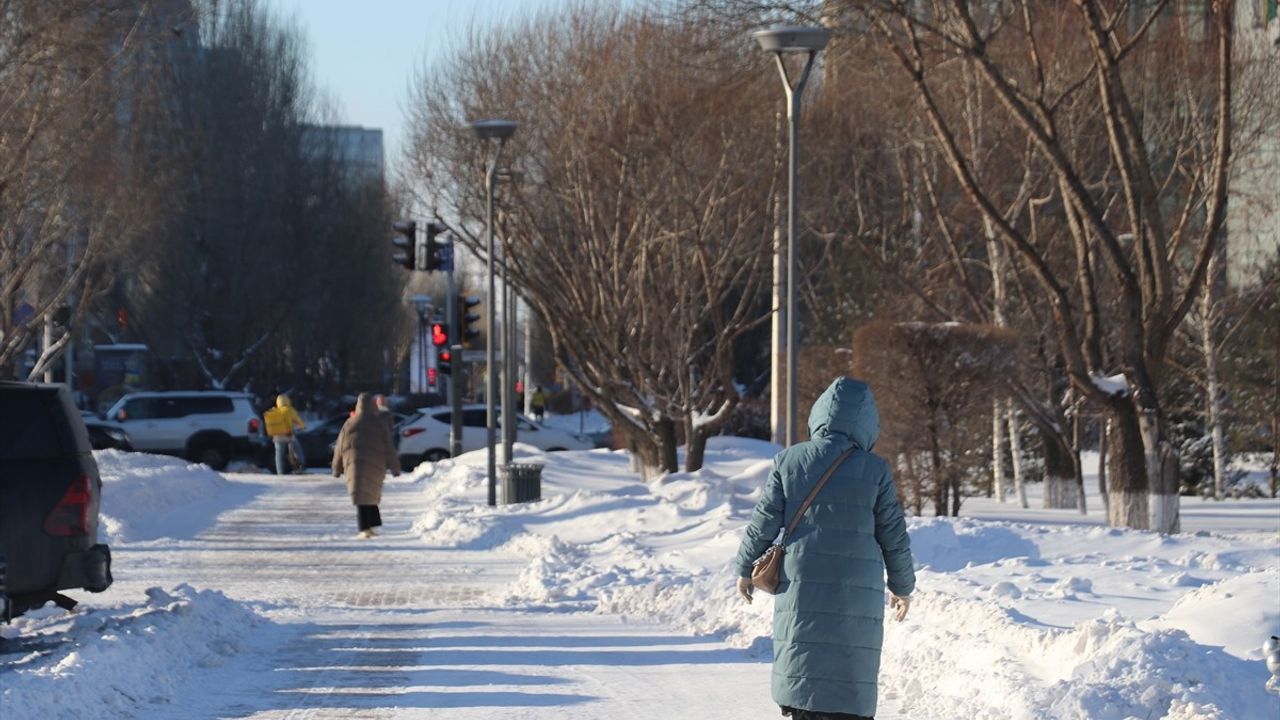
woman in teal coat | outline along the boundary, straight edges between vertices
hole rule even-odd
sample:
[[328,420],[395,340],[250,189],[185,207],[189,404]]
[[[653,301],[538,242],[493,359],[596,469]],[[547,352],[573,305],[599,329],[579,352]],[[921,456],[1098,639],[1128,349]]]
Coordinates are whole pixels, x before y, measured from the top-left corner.
[[788,539],[774,606],[772,696],[786,715],[798,720],[871,717],[875,714],[883,630],[886,578],[896,619],[904,618],[915,583],[912,556],[903,515],[886,462],[871,452],[878,436],[879,420],[873,395],[866,383],[838,377],[816,402],[809,417],[810,440],[780,452],[735,558],[740,593],[750,603],[752,562],[762,555],[821,477],[848,448],[855,449],[833,473]]

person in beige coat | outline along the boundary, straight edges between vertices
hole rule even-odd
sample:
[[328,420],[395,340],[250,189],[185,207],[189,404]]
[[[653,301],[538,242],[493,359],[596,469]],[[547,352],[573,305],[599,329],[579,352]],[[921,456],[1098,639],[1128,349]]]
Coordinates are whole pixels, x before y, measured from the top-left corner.
[[332,465],[333,476],[340,477],[345,475],[349,494],[357,508],[358,536],[364,540],[377,534],[375,528],[381,525],[379,506],[386,470],[399,475],[399,466],[395,446],[386,424],[381,418],[372,393],[360,393],[355,412],[344,424],[335,443]]

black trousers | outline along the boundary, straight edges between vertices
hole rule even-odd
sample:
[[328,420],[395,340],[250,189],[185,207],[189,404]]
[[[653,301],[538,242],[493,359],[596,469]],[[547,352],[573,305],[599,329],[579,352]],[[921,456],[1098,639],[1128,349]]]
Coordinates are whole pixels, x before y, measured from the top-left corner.
[[828,713],[813,711],[795,709],[786,707],[781,707],[782,715],[791,717],[794,720],[873,720],[875,719],[864,716],[842,713]]
[[360,530],[365,530],[382,525],[379,508],[377,505],[357,505],[357,512],[358,526]]

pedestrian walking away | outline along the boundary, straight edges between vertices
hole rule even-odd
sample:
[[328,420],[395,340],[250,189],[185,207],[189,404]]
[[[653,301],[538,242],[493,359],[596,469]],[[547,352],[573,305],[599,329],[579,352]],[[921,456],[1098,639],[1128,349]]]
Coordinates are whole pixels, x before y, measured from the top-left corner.
[[[739,593],[748,603],[753,599],[752,571],[754,561],[779,539],[785,547],[774,606],[771,694],[784,715],[797,720],[872,719],[876,711],[883,632],[886,577],[894,619],[905,619],[916,582],[909,538],[887,462],[871,452],[880,432],[878,413],[871,389],[864,382],[838,377],[815,403],[809,418],[810,439],[779,452],[734,560]],[[826,480],[807,507],[801,506],[826,475]],[[783,531],[799,513],[793,532],[783,539]]]
[[393,475],[400,475],[398,460],[390,434],[372,395],[368,393],[360,393],[354,414],[346,420],[335,442],[332,469],[334,477],[345,477],[351,501],[357,508],[358,538],[367,539],[377,534],[376,528],[382,525],[379,510],[385,474],[389,469]]
[[276,406],[264,413],[265,431],[274,443],[276,472],[280,475],[288,474],[291,466],[300,471],[305,468],[305,457],[300,443],[295,436],[295,431],[305,429],[305,423],[293,407],[287,394],[279,394],[276,399]]
[[531,398],[531,409],[534,419],[540,422],[543,419],[545,407],[545,394],[540,386],[535,386],[534,392]]

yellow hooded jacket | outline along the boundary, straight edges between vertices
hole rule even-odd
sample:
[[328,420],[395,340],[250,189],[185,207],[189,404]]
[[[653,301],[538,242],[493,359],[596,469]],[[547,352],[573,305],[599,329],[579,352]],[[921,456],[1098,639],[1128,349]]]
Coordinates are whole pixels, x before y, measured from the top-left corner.
[[277,397],[276,407],[266,412],[264,416],[266,434],[270,437],[285,436],[292,435],[295,428],[300,430],[305,428],[305,424],[294,408],[286,395],[281,394]]

